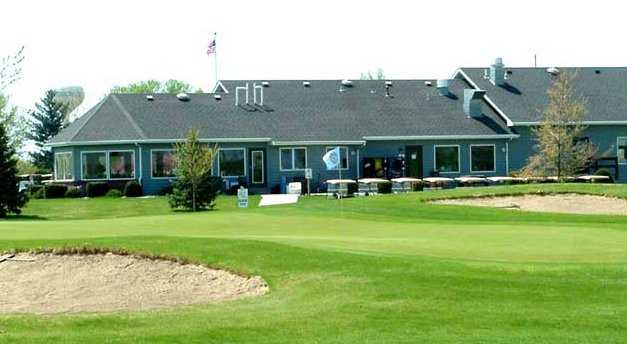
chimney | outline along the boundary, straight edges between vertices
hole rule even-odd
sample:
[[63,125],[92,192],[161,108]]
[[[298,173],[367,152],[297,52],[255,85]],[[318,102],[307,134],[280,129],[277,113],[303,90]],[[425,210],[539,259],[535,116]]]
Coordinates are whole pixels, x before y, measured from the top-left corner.
[[436,82],[436,86],[437,90],[441,96],[449,96],[450,92],[449,91],[449,80],[447,79],[438,79]]
[[490,82],[495,85],[497,86],[501,86],[505,84],[505,67],[502,61],[502,58],[498,57],[497,59],[496,57],[495,63],[490,66]]
[[484,94],[485,96],[486,91],[482,90],[470,89],[464,89],[464,98],[463,107],[464,113],[468,116],[472,118],[477,118],[482,116],[482,108],[481,104]]

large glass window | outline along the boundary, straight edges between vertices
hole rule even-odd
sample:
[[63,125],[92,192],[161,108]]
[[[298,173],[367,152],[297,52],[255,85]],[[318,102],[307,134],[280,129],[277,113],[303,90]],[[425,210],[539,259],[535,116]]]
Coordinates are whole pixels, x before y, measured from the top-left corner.
[[435,146],[435,168],[437,171],[446,173],[449,172],[460,172],[459,163],[459,146]]
[[245,149],[220,149],[219,154],[219,162],[220,176],[224,177],[229,176],[245,176]]
[[107,169],[106,162],[106,156],[107,156],[105,152],[87,152],[82,154],[82,179],[88,180],[91,179],[106,179],[107,177],[106,173]]
[[617,139],[617,153],[618,163],[623,164],[627,164],[627,137],[620,137],[618,138]]
[[495,145],[470,145],[471,165],[471,172],[495,172]]
[[280,148],[280,169],[284,171],[295,170],[303,170],[307,167],[306,158],[307,157],[306,148],[303,147],[299,148]]
[[[348,163],[348,147],[339,147],[340,149],[340,154],[341,168],[342,170],[346,170],[349,168]],[[338,147],[328,147],[327,146],[326,151],[327,152],[336,148]]]
[[56,153],[54,156],[54,164],[55,180],[62,181],[73,180],[73,173],[72,152],[64,152],[62,153]]
[[110,179],[130,179],[134,178],[134,152],[130,151],[124,151],[120,152],[109,152],[109,173]]
[[173,156],[173,150],[158,150],[152,151],[151,164],[152,178],[170,178],[175,176],[174,170],[175,166]]

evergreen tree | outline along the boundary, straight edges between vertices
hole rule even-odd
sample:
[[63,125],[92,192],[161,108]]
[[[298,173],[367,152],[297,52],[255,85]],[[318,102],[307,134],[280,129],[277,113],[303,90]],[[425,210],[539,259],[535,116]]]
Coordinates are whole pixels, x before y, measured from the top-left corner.
[[21,207],[23,207],[26,202],[26,196],[18,191],[17,169],[16,165],[17,161],[15,157],[15,152],[10,145],[8,136],[6,131],[4,125],[0,124],[0,218],[6,217],[8,213],[21,214]]
[[61,103],[55,101],[56,92],[53,90],[48,90],[45,95],[41,100],[41,102],[36,104],[36,110],[30,115],[33,117],[31,138],[35,143],[38,149],[30,154],[34,164],[38,167],[41,172],[49,172],[53,170],[53,161],[54,159],[52,151],[44,146],[47,143],[56,135],[57,135],[64,126],[64,121],[66,113],[66,107]]

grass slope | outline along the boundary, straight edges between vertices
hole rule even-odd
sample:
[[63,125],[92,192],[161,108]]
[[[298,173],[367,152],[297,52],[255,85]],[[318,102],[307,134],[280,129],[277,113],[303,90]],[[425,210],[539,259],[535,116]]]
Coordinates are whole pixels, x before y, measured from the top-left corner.
[[525,342],[614,343],[625,342],[627,327],[627,217],[527,213],[495,209],[424,204],[425,199],[499,193],[552,192],[582,192],[627,197],[627,187],[620,185],[528,185],[522,186],[467,189],[351,199],[340,202],[321,198],[305,199],[297,205],[264,208],[236,209],[234,198],[219,198],[218,210],[194,214],[169,212],[165,199],[130,199],[50,200],[32,201],[23,217],[0,222],[0,249],[79,245],[113,247],[158,254],[182,256],[245,273],[262,275],[269,283],[272,291],[262,298],[146,312],[44,316],[22,315],[0,315],[0,342],[102,342],[123,343],[152,342],[217,343],[390,343]]

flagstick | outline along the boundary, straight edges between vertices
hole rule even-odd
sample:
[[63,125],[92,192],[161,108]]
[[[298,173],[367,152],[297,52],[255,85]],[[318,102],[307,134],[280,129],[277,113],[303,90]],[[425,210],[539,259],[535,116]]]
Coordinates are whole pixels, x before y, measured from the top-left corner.
[[214,41],[215,45],[214,58],[215,76],[216,79],[215,84],[217,85],[219,81],[218,74],[218,67],[217,48],[217,32],[214,32]]

